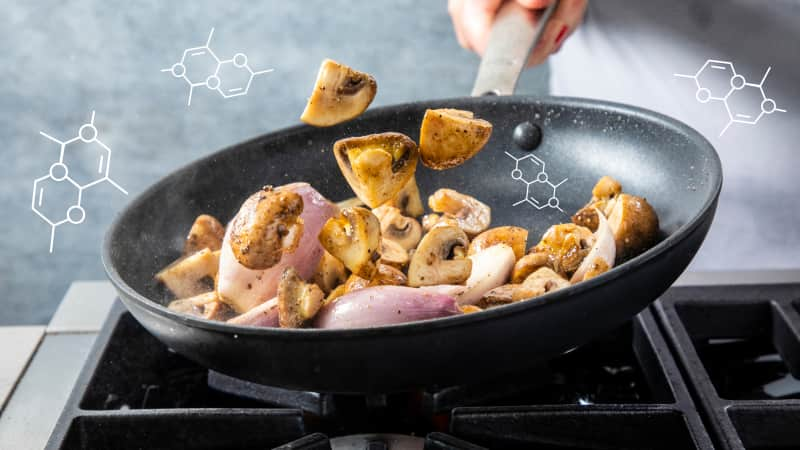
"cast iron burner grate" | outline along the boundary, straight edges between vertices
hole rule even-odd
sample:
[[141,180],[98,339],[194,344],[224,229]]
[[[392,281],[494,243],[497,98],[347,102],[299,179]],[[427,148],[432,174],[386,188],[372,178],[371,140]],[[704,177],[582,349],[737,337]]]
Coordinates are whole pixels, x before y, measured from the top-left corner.
[[[615,332],[525,372],[466,386],[430,387],[414,392],[364,396],[296,392],[253,384],[211,372],[173,352],[147,333],[119,303],[113,308],[47,446],[52,449],[106,448],[125,449],[219,448],[260,449],[278,447],[297,449],[338,448],[396,448],[401,441],[414,448],[651,449],[715,448],[765,448],[800,448],[800,431],[796,425],[800,405],[789,370],[796,366],[800,355],[797,333],[800,316],[791,302],[800,299],[800,286],[777,287],[673,289],[655,309],[670,340],[669,346],[649,308]],[[691,387],[688,387],[669,349],[675,349]],[[704,411],[714,433],[712,440],[698,411]],[[737,362],[730,355],[746,355]]]
[[683,369],[710,424],[718,447],[726,449],[800,449],[800,332],[800,313],[800,284],[765,286],[733,286],[718,288],[673,288],[654,305]]

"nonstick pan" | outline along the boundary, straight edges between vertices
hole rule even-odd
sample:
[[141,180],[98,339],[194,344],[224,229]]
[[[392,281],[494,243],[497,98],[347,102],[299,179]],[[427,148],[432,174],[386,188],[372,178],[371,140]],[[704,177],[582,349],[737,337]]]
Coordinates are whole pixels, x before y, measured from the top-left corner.
[[[702,243],[712,221],[722,181],[720,161],[712,146],[693,129],[671,118],[639,108],[586,99],[508,96],[484,96],[418,102],[373,109],[351,122],[328,128],[298,126],[270,133],[220,151],[172,173],[140,195],[119,215],[106,236],[103,252],[104,265],[124,304],[146,329],[178,353],[209,368],[237,378],[285,388],[329,392],[391,392],[427,386],[467,383],[518,370],[581,344],[625,322],[665,291],[686,267]],[[266,184],[278,185],[305,180],[335,202],[353,196],[330,151],[333,142],[341,138],[386,131],[401,131],[416,140],[425,109],[446,107],[471,110],[495,126],[487,147],[462,166],[441,172],[419,167],[416,177],[423,197],[444,186],[475,196],[492,207],[492,226],[512,224],[529,228],[532,245],[550,225],[569,221],[569,215],[586,203],[594,183],[604,174],[618,179],[626,191],[646,197],[659,214],[662,234],[659,243],[646,252],[596,278],[538,298],[467,315],[368,329],[334,330],[260,328],[236,326],[180,315],[166,308],[168,297],[153,279],[155,273],[180,255],[184,238],[195,217],[204,212],[229,221],[249,194]],[[478,92],[510,93],[536,31],[509,12],[496,25],[475,86]],[[526,121],[541,132],[541,143],[532,151],[516,146],[513,130]],[[512,45],[499,56],[491,50],[498,37],[514,28]],[[546,172],[547,182],[524,183],[516,169],[529,181]]]

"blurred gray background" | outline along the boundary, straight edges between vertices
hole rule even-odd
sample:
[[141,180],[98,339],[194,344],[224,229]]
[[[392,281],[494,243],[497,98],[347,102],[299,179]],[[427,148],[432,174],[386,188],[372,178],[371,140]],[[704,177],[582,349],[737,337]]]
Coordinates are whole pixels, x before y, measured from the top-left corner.
[[[0,120],[2,180],[0,184],[0,307],[0,325],[47,322],[72,280],[104,278],[99,251],[103,235],[113,216],[142,190],[172,170],[213,151],[260,134],[296,124],[312,87],[320,61],[327,56],[373,74],[380,85],[374,105],[468,95],[479,62],[477,57],[457,46],[444,1],[387,1],[369,2],[321,1],[209,2],[131,2],[85,0],[61,1],[2,2],[0,22]],[[59,145],[40,136],[40,130],[63,141],[74,137],[95,110],[99,138],[112,149],[111,178],[130,192],[127,197],[105,182],[83,192],[86,221],[79,225],[65,224],[57,228],[53,254],[48,253],[50,226],[31,211],[33,180],[47,174],[51,164],[58,160]],[[255,77],[247,95],[226,99],[205,88],[195,88],[191,107],[187,107],[188,84],[161,71],[179,60],[185,48],[203,46],[212,27],[216,27],[211,47],[222,60],[243,52],[254,71],[273,67],[275,72]],[[526,71],[518,91],[525,93],[545,93],[547,84],[547,67]],[[47,195],[53,209],[69,207],[68,192]],[[78,164],[72,171],[91,170]]]

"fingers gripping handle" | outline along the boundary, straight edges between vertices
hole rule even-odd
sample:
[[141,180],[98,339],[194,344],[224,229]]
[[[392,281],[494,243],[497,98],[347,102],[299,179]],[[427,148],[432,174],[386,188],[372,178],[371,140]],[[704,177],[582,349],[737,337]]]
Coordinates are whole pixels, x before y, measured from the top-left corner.
[[547,22],[557,7],[559,2],[555,0],[545,9],[541,13],[536,23],[531,23],[529,16],[530,12],[512,0],[504,3],[497,14],[491,30],[487,46],[480,64],[471,96],[490,95],[513,95],[517,82],[531,51],[541,38]]

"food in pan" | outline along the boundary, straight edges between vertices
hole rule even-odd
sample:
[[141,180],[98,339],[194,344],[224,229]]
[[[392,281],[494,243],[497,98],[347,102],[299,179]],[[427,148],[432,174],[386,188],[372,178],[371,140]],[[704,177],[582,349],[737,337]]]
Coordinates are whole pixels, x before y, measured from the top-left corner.
[[[462,164],[479,153],[491,137],[492,125],[469,111],[450,109],[427,109],[421,124],[419,145],[403,133],[389,132],[339,139],[331,149],[342,174],[356,196],[334,204],[307,183],[292,183],[277,187],[265,186],[248,197],[226,227],[209,214],[197,217],[184,244],[182,256],[154,276],[175,296],[168,308],[181,313],[237,325],[291,328],[354,328],[387,325],[471,313],[540,296],[598,276],[655,244],[659,227],[657,213],[645,199],[624,192],[618,181],[606,176],[598,181],[587,204],[572,216],[572,222],[552,225],[526,254],[528,230],[512,225],[491,227],[491,207],[471,195],[442,187],[427,197],[427,215],[415,176],[418,161],[434,170],[445,170]],[[328,59],[324,61],[301,121],[317,126],[330,126],[356,117],[368,107],[377,92],[374,78]]]
[[413,140],[397,132],[344,139],[334,145],[336,161],[357,198],[333,204],[307,183],[293,183],[278,187],[265,186],[246,199],[226,228],[209,215],[200,215],[192,226],[184,247],[186,253],[155,276],[177,298],[168,305],[174,311],[237,325],[292,328],[347,328],[379,326],[469,313],[534,298],[595,277],[652,246],[659,230],[657,213],[644,198],[623,192],[620,184],[608,176],[599,180],[588,203],[572,217],[572,222],[552,225],[526,253],[528,230],[512,225],[491,227],[491,208],[471,195],[446,188],[437,189],[426,199],[430,212],[426,216],[414,173],[419,152]]

